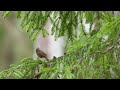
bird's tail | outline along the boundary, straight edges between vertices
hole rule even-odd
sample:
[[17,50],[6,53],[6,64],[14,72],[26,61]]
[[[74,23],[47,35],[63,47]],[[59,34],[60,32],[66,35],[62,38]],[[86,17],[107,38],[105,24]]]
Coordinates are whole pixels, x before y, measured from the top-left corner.
[[49,58],[45,57],[46,60],[49,60],[47,59]]

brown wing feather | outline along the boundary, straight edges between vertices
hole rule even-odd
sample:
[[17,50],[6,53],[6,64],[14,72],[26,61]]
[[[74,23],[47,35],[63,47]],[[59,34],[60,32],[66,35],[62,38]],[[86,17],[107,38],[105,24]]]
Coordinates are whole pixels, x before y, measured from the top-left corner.
[[36,50],[37,55],[41,58],[46,58],[44,59],[48,60],[47,56],[41,49],[40,51],[38,47]]
[[39,53],[41,54],[41,57],[46,57],[47,56],[41,49]]

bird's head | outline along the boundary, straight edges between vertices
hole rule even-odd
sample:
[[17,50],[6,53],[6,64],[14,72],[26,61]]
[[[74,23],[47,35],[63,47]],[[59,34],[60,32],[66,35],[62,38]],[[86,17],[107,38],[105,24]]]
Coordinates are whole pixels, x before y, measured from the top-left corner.
[[37,48],[36,51],[37,52],[41,49]]

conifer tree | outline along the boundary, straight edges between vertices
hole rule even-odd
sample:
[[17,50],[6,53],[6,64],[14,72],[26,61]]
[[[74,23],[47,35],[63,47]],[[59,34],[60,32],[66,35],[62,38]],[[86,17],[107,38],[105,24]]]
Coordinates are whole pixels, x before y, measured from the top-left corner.
[[[10,11],[4,11],[0,13],[3,15],[3,18],[9,17],[8,16],[13,13],[17,13],[16,14],[17,19],[22,20],[21,25],[21,26],[25,32],[27,32],[30,39],[34,41],[38,36],[41,32],[44,37],[49,33],[45,30],[44,26],[49,18],[53,26],[52,29],[52,36],[54,33],[56,41],[59,37],[63,36],[67,36],[65,51],[66,52],[65,56],[57,58],[47,61],[43,61],[39,59],[37,60],[33,60],[32,58],[28,58],[28,57],[24,58],[18,63],[13,65],[8,69],[0,72],[0,78],[8,78],[9,76],[13,76],[13,77],[22,79],[23,78],[27,79],[28,78],[50,79],[50,78],[54,79],[59,78],[65,79],[84,78],[120,78],[120,60],[119,62],[120,52],[119,46],[120,40],[120,29],[119,31],[120,25],[120,15],[118,11],[65,11],[18,11],[14,12]],[[84,22],[85,20],[85,23],[89,24],[90,26],[88,31],[86,31]],[[36,69],[37,68],[39,69],[37,74],[35,73]]]

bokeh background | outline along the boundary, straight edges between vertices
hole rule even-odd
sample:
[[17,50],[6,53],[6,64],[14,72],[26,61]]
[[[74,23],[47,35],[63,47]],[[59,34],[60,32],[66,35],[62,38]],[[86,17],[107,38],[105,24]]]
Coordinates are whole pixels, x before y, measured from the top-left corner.
[[15,15],[13,14],[11,14],[11,15],[7,17],[4,20],[1,14],[0,17],[0,70],[6,69],[10,67],[11,64],[13,64],[17,62],[23,58],[28,57],[32,57],[33,51],[33,43],[29,38],[27,34],[27,33],[22,30],[21,31],[20,23],[19,19],[18,21]]

